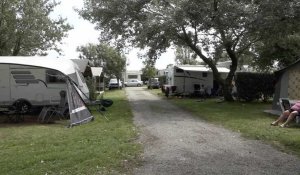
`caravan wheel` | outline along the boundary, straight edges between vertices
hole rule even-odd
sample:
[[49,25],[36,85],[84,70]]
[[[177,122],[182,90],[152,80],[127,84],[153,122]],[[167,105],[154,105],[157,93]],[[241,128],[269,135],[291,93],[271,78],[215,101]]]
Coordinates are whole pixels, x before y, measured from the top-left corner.
[[24,100],[18,100],[12,105],[16,108],[15,109],[24,114],[27,113],[29,113],[31,109],[31,105],[28,101]]

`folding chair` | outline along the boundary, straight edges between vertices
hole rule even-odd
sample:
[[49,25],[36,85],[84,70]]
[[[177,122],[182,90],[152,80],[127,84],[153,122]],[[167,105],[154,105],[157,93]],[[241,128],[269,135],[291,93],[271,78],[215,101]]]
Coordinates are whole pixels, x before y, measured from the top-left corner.
[[[280,98],[279,100],[280,106],[282,110],[282,112],[283,112],[290,109],[292,105],[291,104],[289,99],[287,98]],[[299,113],[296,117],[296,123],[299,124],[300,124],[300,115]]]
[[283,112],[290,109],[291,107],[291,106],[290,102],[288,98],[280,98],[279,100],[280,106],[282,110],[282,112]]
[[43,108],[39,116],[39,119],[41,123],[48,123],[52,120],[54,116],[58,116],[60,120],[61,119],[65,119],[66,114],[67,116],[68,108],[66,95],[66,91],[60,91],[60,104],[57,106],[47,106]]
[[200,97],[200,87],[201,89],[200,84],[194,84],[194,96],[198,97],[199,95]]

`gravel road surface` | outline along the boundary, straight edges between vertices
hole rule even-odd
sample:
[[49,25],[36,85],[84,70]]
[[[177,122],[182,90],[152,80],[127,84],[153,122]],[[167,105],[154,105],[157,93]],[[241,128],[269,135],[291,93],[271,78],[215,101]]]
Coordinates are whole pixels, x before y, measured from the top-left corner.
[[134,122],[140,129],[140,136],[138,141],[144,145],[143,161],[141,166],[134,170],[134,174],[141,175],[191,175],[214,174],[231,175],[236,174],[255,175],[259,174],[280,175],[300,175],[300,159],[295,156],[278,151],[272,147],[259,141],[243,139],[239,134],[201,120],[169,103],[168,100],[164,100],[148,92],[143,88],[126,88],[126,92],[134,113]]

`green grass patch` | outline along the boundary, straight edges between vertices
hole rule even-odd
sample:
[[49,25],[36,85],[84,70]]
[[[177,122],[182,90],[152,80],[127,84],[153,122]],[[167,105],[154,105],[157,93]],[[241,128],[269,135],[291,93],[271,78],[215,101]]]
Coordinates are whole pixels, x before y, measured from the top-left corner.
[[66,123],[46,124],[29,123],[19,124],[0,124],[0,174],[14,175],[18,174],[28,175],[35,174],[118,174],[129,173],[138,163],[138,157],[141,152],[141,145],[134,142],[137,136],[137,131],[133,123],[133,116],[124,91],[120,90],[105,93],[105,97],[113,100],[115,104],[108,108],[108,121],[96,111],[92,110],[95,120],[87,124],[70,128],[65,127]]
[[[272,104],[268,103],[256,102],[251,103],[231,102],[224,102],[218,103],[216,99],[209,99],[202,101],[195,99],[191,99],[185,98],[181,99],[173,97],[171,97],[169,101],[174,103],[182,108],[191,112],[200,118],[206,121],[216,124],[221,125],[234,131],[239,132],[245,137],[253,139],[262,140],[272,144],[281,150],[288,152],[291,152],[300,156],[300,127],[295,125],[289,128],[282,128],[278,127],[270,126],[270,123],[275,120],[278,116],[267,114],[263,112],[266,109],[270,109]],[[154,92],[155,95],[159,92]]]
[[[296,125],[292,125],[292,127],[288,128],[282,128],[278,127],[270,126],[270,123],[275,120],[278,116],[276,116],[264,113],[263,111],[272,107],[270,103],[255,102],[251,103],[233,102],[223,102],[219,103],[217,99],[207,99],[201,102],[199,99],[183,98],[171,96],[167,100],[186,110],[191,112],[200,118],[206,121],[223,126],[234,131],[241,133],[245,137],[265,141],[275,146],[282,151],[294,153],[300,156],[300,127]],[[154,90],[148,90],[153,94],[160,96],[165,99],[166,98],[159,88]]]

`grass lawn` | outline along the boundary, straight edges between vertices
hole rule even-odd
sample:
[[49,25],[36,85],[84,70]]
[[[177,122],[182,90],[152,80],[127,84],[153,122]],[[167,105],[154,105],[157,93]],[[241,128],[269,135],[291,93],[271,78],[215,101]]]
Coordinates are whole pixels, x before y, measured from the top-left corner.
[[[267,103],[255,102],[251,103],[231,102],[227,102],[217,103],[215,99],[208,99],[197,103],[197,99],[190,99],[186,98],[182,99],[171,97],[169,101],[191,112],[200,118],[209,122],[224,126],[225,127],[240,133],[244,136],[252,139],[256,139],[265,141],[274,145],[278,148],[287,152],[292,152],[300,156],[300,127],[294,126],[290,128],[283,128],[271,126],[269,124],[279,116],[270,115],[263,112],[263,110],[271,108],[271,104]],[[153,93],[162,96],[161,90],[149,90]]]
[[114,104],[108,109],[109,113],[108,117],[110,121],[106,121],[98,112],[92,110],[95,120],[87,124],[70,128],[65,127],[66,123],[46,124],[31,123],[11,124],[0,124],[0,174],[12,175],[19,174],[26,175],[41,174],[116,174],[129,173],[138,163],[138,156],[142,150],[140,145],[133,142],[137,136],[137,131],[132,120],[133,116],[124,91],[120,90],[105,93],[105,97],[113,100]]

